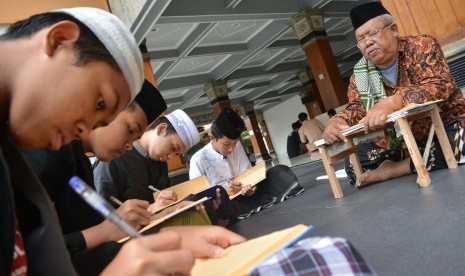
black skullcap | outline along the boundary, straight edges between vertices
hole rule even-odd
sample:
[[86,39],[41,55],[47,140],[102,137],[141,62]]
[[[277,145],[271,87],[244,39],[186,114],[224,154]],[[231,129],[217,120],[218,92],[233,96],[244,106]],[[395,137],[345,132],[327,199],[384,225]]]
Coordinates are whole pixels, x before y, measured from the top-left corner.
[[229,108],[224,108],[214,122],[220,131],[227,137],[234,140],[239,138],[242,132],[246,129],[244,121],[241,118],[235,111]]
[[143,110],[147,118],[148,125],[152,122],[164,112],[167,108],[166,102],[164,100],[161,94],[156,87],[152,85],[149,81],[145,80],[142,87],[140,91],[136,96],[135,101]]
[[355,32],[360,26],[361,26],[368,21],[378,16],[385,14],[390,14],[384,7],[380,2],[368,2],[355,7],[350,11],[350,16],[353,26]]

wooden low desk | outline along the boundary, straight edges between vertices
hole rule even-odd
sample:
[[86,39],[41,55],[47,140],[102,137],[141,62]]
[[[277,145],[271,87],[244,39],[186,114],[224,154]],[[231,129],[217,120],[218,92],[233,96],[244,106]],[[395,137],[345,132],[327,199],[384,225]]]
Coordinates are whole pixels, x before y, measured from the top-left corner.
[[[413,106],[393,113],[388,116],[388,121],[397,123],[402,135],[418,175],[417,181],[420,187],[425,187],[432,183],[425,166],[424,161],[428,156],[422,157],[408,122],[417,120],[428,116],[431,117],[432,123],[430,134],[428,138],[427,148],[429,147],[434,133],[436,134],[445,157],[449,169],[457,167],[457,162],[453,153],[439,113],[437,104],[435,102]],[[358,147],[354,143],[354,137],[362,141],[370,138],[370,134],[365,134],[362,126],[358,125],[350,128],[349,134],[345,135],[348,142],[327,146],[322,139],[313,143],[318,147],[333,194],[336,199],[344,197],[343,195],[339,181],[336,176],[333,164],[342,159],[349,156],[354,169],[354,172],[357,178],[362,174],[362,170],[358,156]],[[428,154],[427,150],[424,154]]]

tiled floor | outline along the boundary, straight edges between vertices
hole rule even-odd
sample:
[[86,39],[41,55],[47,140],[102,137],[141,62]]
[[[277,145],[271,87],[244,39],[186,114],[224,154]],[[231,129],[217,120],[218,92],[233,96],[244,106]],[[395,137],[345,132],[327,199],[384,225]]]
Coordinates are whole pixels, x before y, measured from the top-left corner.
[[[425,188],[420,188],[415,184],[416,176],[410,175],[357,190],[342,180],[341,184],[344,195],[342,199],[334,200],[327,180],[314,180],[317,176],[325,174],[321,162],[312,162],[292,168],[301,184],[306,190],[303,194],[265,210],[233,225],[231,229],[247,237],[251,238],[300,223],[313,225],[314,229],[310,236],[340,236],[348,239],[358,250],[379,275],[465,275],[465,165],[453,170],[444,170],[431,173],[432,184]],[[342,168],[342,164],[338,163],[336,169]]]

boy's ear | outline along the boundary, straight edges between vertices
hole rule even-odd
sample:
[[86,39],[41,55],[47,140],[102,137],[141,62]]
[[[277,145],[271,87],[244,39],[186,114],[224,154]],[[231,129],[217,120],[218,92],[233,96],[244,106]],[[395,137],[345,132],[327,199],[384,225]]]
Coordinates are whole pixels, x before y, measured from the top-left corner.
[[156,132],[157,130],[157,136],[159,136],[166,131],[167,125],[166,123],[160,123],[157,127]]
[[57,48],[61,45],[65,45],[72,46],[79,38],[80,34],[80,30],[79,26],[75,23],[71,21],[61,21],[51,26],[46,35],[44,41],[46,54],[49,56],[53,56]]

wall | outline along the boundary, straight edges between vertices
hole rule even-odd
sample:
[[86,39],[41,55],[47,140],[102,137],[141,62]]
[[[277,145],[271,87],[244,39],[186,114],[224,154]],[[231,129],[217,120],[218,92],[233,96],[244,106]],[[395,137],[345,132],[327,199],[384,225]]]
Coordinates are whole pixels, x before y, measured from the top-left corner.
[[0,0],[0,24],[10,24],[22,19],[24,19],[34,14],[39,13],[45,12],[60,8],[68,8],[72,7],[85,6],[101,8],[109,11],[107,1],[103,0]]
[[465,0],[382,0],[383,5],[389,10],[399,27],[400,35],[430,34],[440,40],[442,46],[455,42],[464,38],[465,34],[464,30],[465,26]]
[[300,96],[297,95],[274,107],[263,112],[263,115],[276,153],[280,164],[291,165],[287,154],[287,136],[292,131],[291,124],[297,120],[297,117],[300,112],[307,112],[305,106],[301,102]]

